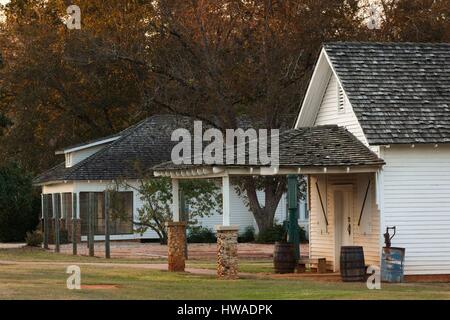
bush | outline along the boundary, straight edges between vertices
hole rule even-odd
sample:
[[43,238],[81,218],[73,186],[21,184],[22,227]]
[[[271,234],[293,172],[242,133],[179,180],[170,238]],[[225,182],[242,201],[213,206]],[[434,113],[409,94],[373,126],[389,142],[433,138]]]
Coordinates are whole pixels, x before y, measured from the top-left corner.
[[60,244],[67,244],[69,243],[69,239],[68,232],[67,230],[60,230]]
[[39,195],[33,192],[32,181],[31,175],[24,171],[17,164],[9,164],[0,167],[0,242],[5,242],[24,241],[26,233],[35,229],[39,221],[39,210],[40,202]]
[[278,241],[282,241],[285,237],[285,233],[286,233],[283,225],[274,225],[273,227],[258,233],[256,242],[261,243],[273,243]]
[[27,245],[33,247],[39,247],[42,245],[43,241],[43,235],[41,231],[36,230],[32,232],[27,232],[26,235],[25,240]]
[[215,234],[211,229],[203,227],[193,227],[188,229],[188,233],[187,240],[190,243],[213,243],[217,242]]
[[[286,239],[286,234],[285,227],[282,225],[274,225],[272,228],[268,229],[263,232],[260,232],[257,237],[257,241],[255,242],[262,243],[274,243],[278,241],[282,241]],[[300,243],[303,243],[308,241],[306,232],[303,227],[299,226],[299,237]]]
[[253,227],[252,226],[248,226],[245,230],[238,238],[238,242],[242,243],[251,242],[255,241],[255,231]]

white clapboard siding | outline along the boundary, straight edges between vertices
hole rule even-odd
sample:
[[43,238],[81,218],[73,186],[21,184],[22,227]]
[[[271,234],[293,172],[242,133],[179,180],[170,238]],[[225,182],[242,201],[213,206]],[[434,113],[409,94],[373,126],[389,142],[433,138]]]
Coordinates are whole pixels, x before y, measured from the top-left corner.
[[[354,244],[357,245],[363,246],[365,261],[366,264],[379,266],[381,253],[380,248],[380,239],[381,235],[380,230],[380,213],[375,200],[376,198],[376,183],[374,174],[358,174],[356,177],[357,196],[355,199],[356,203],[355,218],[355,223]],[[364,207],[364,208],[361,216],[361,209],[362,209],[365,195],[369,181],[370,178],[369,189]],[[361,218],[360,226],[357,225],[360,214]]]
[[[231,204],[230,213],[231,211],[231,225],[239,225],[239,231],[241,232],[245,231],[246,227],[253,226],[255,232],[259,232],[258,231],[257,225],[252,213],[245,205],[243,200],[236,192],[234,188],[232,188],[231,196],[230,200]],[[215,214],[210,216],[201,218],[198,223],[203,226],[214,230],[215,226],[222,224],[222,216],[219,214]],[[284,195],[281,199],[279,204],[275,213],[275,223],[281,223],[285,220],[286,210],[286,196]],[[257,193],[260,203],[264,203],[264,192],[258,191]]]
[[[329,200],[327,196],[325,176],[311,176],[310,183],[310,202],[311,200],[310,209],[310,258],[326,258],[332,268],[334,268],[334,220],[331,216],[327,204]],[[326,213],[329,224],[330,225],[326,226],[324,216],[316,186],[316,182],[318,183],[324,207],[327,212]]]
[[341,126],[346,128],[361,141],[367,145],[368,144],[361,127],[354,113],[351,105],[345,95],[343,96],[344,102],[344,109],[341,113],[339,110],[339,87],[337,79],[333,73],[331,76],[316,118],[314,125],[316,126],[333,124]]
[[[247,226],[253,226],[256,230],[255,226],[255,222],[252,214],[244,204],[243,200],[239,197],[234,188],[231,188],[230,201],[230,219],[231,225],[235,225],[239,226],[239,231],[243,232]],[[214,230],[216,225],[222,225],[222,215],[217,213],[210,216],[206,216],[200,219],[198,223],[204,227]]]
[[386,162],[383,172],[384,220],[383,232],[386,226],[397,226],[397,233],[391,242],[393,246],[406,248],[405,269],[405,274],[450,274],[450,146],[442,145],[436,148],[430,145],[412,147],[408,146],[392,146],[383,150],[383,157]]
[[[348,174],[346,175],[323,175],[311,177],[311,209],[310,232],[310,257],[315,258],[326,257],[328,265],[335,270],[339,269],[335,264],[336,255],[339,251],[336,252],[335,235],[335,219],[333,201],[333,185],[342,184],[346,184],[353,185],[353,221],[352,225],[353,235],[353,244],[363,246],[365,259],[366,264],[380,265],[380,214],[375,201],[375,178],[374,174]],[[362,217],[360,227],[358,224],[365,193],[370,178],[371,182]],[[328,227],[326,225],[316,185],[317,180],[319,187],[328,222]]]
[[[251,226],[258,232],[258,229],[253,215],[245,205],[243,199],[239,197],[234,188],[231,188],[231,224],[239,226],[239,232],[245,231],[246,227]],[[87,192],[102,192],[112,186],[106,182],[95,181],[85,182],[80,181],[75,183],[69,182],[43,186],[43,193]],[[122,191],[132,191],[134,196],[133,211],[135,221],[138,220],[139,210],[143,205],[140,194],[137,190],[140,184],[136,181],[127,181],[131,187],[126,189],[122,188]],[[158,234],[149,228],[143,235],[138,233],[123,235],[112,235],[110,239],[117,240],[140,239],[158,239]],[[222,214],[216,213],[198,219],[199,225],[215,230],[215,225],[222,225]],[[286,193],[281,199],[275,213],[275,223],[281,223],[285,220],[286,214]],[[262,204],[264,201],[264,192],[258,190],[257,195]],[[96,240],[103,240],[104,236],[95,236]],[[85,240],[84,236],[81,240]]]

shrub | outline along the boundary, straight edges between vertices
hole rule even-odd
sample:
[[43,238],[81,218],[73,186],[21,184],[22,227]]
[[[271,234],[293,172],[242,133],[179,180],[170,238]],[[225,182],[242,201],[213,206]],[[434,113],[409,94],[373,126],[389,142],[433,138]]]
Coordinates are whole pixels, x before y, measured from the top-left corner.
[[190,243],[213,243],[217,242],[215,234],[211,229],[203,227],[199,226],[201,227],[195,227],[189,228],[188,232],[187,241]]
[[[286,231],[284,226],[276,224],[271,228],[259,233],[257,236],[257,238],[256,242],[261,243],[274,243],[274,242],[286,240]],[[307,242],[308,241],[307,237],[306,232],[303,227],[299,226],[299,239],[301,243]]]
[[33,247],[39,247],[42,245],[43,241],[43,235],[41,231],[36,230],[32,232],[27,232],[26,235],[25,240],[27,245]]
[[286,233],[283,225],[277,225],[277,224],[273,226],[273,227],[258,233],[257,238],[257,242],[260,243],[273,243],[278,241],[282,241],[285,237],[285,233]]
[[255,241],[255,231],[253,227],[254,226],[247,226],[245,230],[238,238],[238,242],[243,243],[247,242],[251,242]]
[[60,244],[67,244],[69,243],[69,239],[68,232],[67,230],[60,230]]
[[24,241],[26,233],[35,229],[39,221],[39,210],[40,202],[39,195],[33,191],[31,175],[26,172],[16,164],[0,165],[0,242]]

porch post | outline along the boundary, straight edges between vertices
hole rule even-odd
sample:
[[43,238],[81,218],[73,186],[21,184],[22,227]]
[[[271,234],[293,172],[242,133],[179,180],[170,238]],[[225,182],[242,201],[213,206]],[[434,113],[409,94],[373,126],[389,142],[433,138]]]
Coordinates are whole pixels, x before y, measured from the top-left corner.
[[104,193],[105,217],[105,258],[108,259],[110,258],[110,222],[109,203],[109,194],[107,190],[106,189]]
[[167,222],[166,224],[168,236],[168,270],[171,272],[184,272],[185,268],[185,258],[186,250],[185,252],[186,232],[186,222],[181,222],[180,219],[179,196],[179,183],[178,179],[172,179],[172,208],[173,222]]
[[238,233],[239,227],[231,225],[230,202],[230,183],[228,175],[222,178],[223,214],[223,221],[222,225],[216,226],[217,236],[217,274],[219,278],[228,279],[234,279],[238,278],[238,263],[237,252],[238,248],[237,245]]
[[60,215],[60,230],[66,230],[65,220],[67,219],[67,215],[64,219],[64,212],[65,208],[63,198],[63,193],[59,193],[60,212],[59,217]]
[[297,194],[298,190],[298,180],[297,182],[298,177],[295,175],[288,175],[288,209],[289,213],[288,228],[288,242],[294,244],[294,251],[295,259],[298,260],[300,256],[299,242],[298,209],[298,198]]
[[44,249],[48,249],[49,239],[49,232],[48,213],[48,196],[45,196],[43,193],[42,198],[43,220],[44,234]]
[[222,178],[222,185],[223,205],[223,226],[230,226],[230,187],[229,178],[230,177],[226,176]]
[[54,220],[55,240],[55,252],[58,253],[60,252],[60,206],[60,202],[58,205],[58,197],[59,193],[55,193],[52,197],[53,197]]
[[89,192],[88,199],[88,246],[89,256],[93,257],[95,255],[94,248],[94,219],[95,215],[94,211],[95,209],[94,205],[95,199],[95,195],[93,192]]
[[173,179],[171,180],[172,184],[172,208],[173,220],[174,222],[178,222],[180,221],[180,217],[179,198],[179,183],[178,179]]
[[78,230],[77,229],[77,220],[78,200],[77,193],[72,193],[72,218],[71,216],[72,222],[71,220],[72,226],[71,234],[72,242],[72,247],[73,255],[77,255],[77,240],[78,242],[77,234]]

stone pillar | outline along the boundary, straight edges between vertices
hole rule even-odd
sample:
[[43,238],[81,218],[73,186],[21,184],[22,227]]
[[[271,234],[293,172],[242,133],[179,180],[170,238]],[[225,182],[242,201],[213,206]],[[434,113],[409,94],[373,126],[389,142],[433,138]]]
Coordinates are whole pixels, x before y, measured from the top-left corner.
[[237,255],[238,245],[238,226],[216,226],[217,234],[217,274],[219,278],[228,279],[238,279],[238,259]]
[[168,232],[168,270],[171,272],[185,272],[185,249],[186,233],[185,234],[186,227],[186,222],[167,222],[166,225]]

